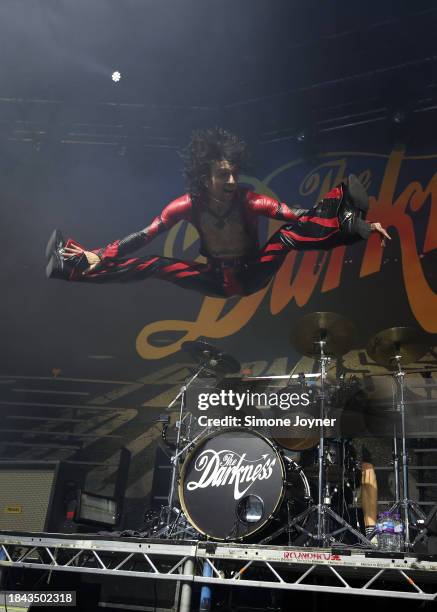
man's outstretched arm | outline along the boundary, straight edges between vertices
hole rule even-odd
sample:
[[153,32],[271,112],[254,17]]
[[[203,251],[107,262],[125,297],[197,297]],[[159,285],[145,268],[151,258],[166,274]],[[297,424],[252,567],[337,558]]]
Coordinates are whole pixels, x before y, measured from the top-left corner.
[[295,221],[306,212],[306,210],[298,207],[283,203],[269,196],[257,194],[253,192],[248,192],[247,197],[247,202],[250,210],[253,214],[263,216],[269,218],[287,222]]
[[167,205],[163,210],[147,227],[124,238],[113,242],[102,248],[88,251],[74,245],[65,248],[64,253],[66,257],[75,256],[84,253],[89,264],[89,268],[84,272],[89,272],[93,270],[100,264],[104,264],[118,258],[120,258],[145,246],[152,241],[155,237],[168,230],[178,222],[182,220],[191,220],[191,200],[188,193]]

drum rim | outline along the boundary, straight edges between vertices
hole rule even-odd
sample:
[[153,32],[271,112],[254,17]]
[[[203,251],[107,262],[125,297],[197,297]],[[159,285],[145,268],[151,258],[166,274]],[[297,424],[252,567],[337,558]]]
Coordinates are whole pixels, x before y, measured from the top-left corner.
[[[286,479],[284,459],[280,450],[275,443],[259,432],[250,428],[244,427],[235,427],[231,428],[221,428],[217,431],[211,432],[202,437],[189,452],[186,457],[181,468],[178,481],[178,490],[179,500],[183,511],[187,519],[194,528],[200,533],[210,539],[218,541],[242,541],[252,536],[262,529],[274,515],[284,498],[286,490]],[[215,536],[211,536],[197,526],[191,516],[185,504],[183,487],[186,468],[195,450],[196,450],[209,439],[215,435],[232,431],[249,432],[261,438],[270,445],[279,458],[282,475],[282,488],[281,493],[271,513],[266,517],[264,523],[246,535],[232,538],[223,538]]]

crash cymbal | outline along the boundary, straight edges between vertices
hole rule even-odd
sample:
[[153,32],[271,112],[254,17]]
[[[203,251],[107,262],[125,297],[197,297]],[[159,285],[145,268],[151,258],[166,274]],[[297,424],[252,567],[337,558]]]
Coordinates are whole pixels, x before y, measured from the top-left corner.
[[367,354],[377,363],[393,369],[396,365],[395,356],[400,356],[402,365],[415,362],[426,354],[428,350],[423,334],[419,330],[409,327],[393,327],[379,332],[372,337],[367,347]]
[[338,314],[329,312],[317,312],[306,315],[297,321],[290,335],[290,342],[299,352],[307,356],[314,357],[320,355],[320,348],[317,342],[321,340],[325,340],[324,352],[328,355],[340,356],[345,354],[353,347],[355,335],[355,328],[352,322]]
[[187,352],[197,361],[204,366],[206,370],[214,373],[227,374],[232,374],[240,371],[240,364],[236,359],[204,341],[186,341],[181,346],[182,350]]

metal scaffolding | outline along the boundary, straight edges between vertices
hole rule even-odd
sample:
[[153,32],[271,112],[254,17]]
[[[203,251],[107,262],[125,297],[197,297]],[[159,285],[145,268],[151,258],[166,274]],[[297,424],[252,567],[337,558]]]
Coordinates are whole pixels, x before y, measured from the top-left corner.
[[[178,581],[182,584],[179,610],[189,611],[191,588],[195,584],[225,585],[326,593],[349,594],[433,601],[437,600],[437,559],[430,556],[411,553],[384,553],[376,550],[304,548],[248,544],[218,543],[210,541],[179,541],[132,538],[105,538],[93,535],[31,534],[2,533],[0,537],[0,568],[24,568],[53,571],[76,572],[98,575],[125,576],[157,580]],[[209,564],[211,577],[203,575],[204,564]]]

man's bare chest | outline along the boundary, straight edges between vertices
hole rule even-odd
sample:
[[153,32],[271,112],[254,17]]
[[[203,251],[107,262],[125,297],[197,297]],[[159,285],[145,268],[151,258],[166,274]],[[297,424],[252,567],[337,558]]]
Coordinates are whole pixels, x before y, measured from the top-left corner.
[[208,252],[215,257],[234,257],[244,255],[248,252],[251,242],[243,214],[239,207],[233,207],[230,211],[222,215],[219,215],[207,209],[202,210],[198,216],[198,228]]

